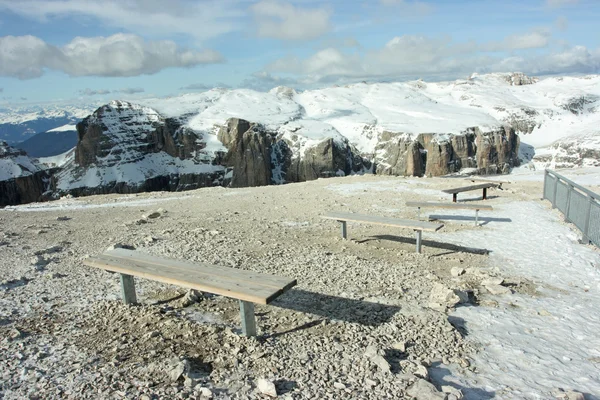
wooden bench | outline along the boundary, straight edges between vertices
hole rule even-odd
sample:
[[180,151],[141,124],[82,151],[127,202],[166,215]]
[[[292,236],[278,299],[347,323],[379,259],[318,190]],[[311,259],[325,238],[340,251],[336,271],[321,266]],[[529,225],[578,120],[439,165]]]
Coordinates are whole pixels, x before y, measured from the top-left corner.
[[96,257],[89,257],[82,262],[86,265],[99,268],[121,274],[121,282],[123,299],[126,304],[132,304],[137,302],[133,277],[135,276],[237,299],[240,303],[240,310],[243,336],[256,336],[256,328],[254,310],[254,304],[268,304],[289,289],[297,284],[297,280],[237,269],[156,257],[135,251],[118,248],[106,252]]
[[479,210],[493,210],[492,206],[487,205],[475,204],[462,204],[452,203],[430,202],[412,202],[408,201],[410,202],[406,202],[406,206],[411,207],[417,207],[418,211],[417,212],[418,219],[420,219],[420,212],[421,208],[430,207],[436,208],[453,209],[468,209],[475,210],[475,225],[478,226],[478,220]]
[[487,200],[487,189],[493,187],[498,187],[498,183],[483,183],[481,184],[473,185],[450,189],[443,190],[444,194],[445,193],[453,194],[453,202],[457,202],[457,194],[461,192],[471,191],[474,190],[483,189],[483,200]]
[[335,220],[341,223],[341,231],[343,239],[347,239],[347,222],[352,222],[365,223],[411,229],[415,231],[416,235],[416,252],[421,254],[421,243],[422,231],[429,231],[434,232],[442,228],[444,224],[438,224],[420,221],[391,218],[350,213],[331,212],[322,216],[322,218]]

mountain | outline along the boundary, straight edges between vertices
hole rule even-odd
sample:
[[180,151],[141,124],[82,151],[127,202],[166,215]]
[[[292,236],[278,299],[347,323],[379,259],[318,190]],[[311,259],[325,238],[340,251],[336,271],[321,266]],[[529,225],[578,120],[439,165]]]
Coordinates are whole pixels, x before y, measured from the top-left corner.
[[0,106],[0,140],[4,140],[11,145],[25,141],[37,133],[46,132],[65,125],[74,125],[92,112],[100,104],[75,104],[57,103],[55,104],[31,105],[4,105]]
[[533,78],[519,73],[503,74],[473,75],[466,79],[444,82],[361,83],[300,92],[286,87],[277,87],[266,93],[243,89],[215,89],[205,92],[158,99],[146,99],[138,103],[113,101],[98,108],[77,125],[77,144],[74,150],[43,161],[61,168],[53,176],[50,189],[52,197],[116,192],[125,193],[158,190],[183,190],[215,185],[242,187],[286,183],[365,172],[396,175],[435,176],[458,172],[482,174],[508,173],[520,164],[530,168],[600,165],[600,76]]
[[76,125],[65,125],[60,127],[52,129],[46,132],[39,133],[22,142],[15,145],[15,147],[22,149],[31,157],[48,157],[61,154],[75,147],[77,143]]
[[49,179],[49,174],[33,159],[27,156],[23,150],[17,149],[10,146],[4,141],[0,141],[0,206],[39,201],[48,187]]

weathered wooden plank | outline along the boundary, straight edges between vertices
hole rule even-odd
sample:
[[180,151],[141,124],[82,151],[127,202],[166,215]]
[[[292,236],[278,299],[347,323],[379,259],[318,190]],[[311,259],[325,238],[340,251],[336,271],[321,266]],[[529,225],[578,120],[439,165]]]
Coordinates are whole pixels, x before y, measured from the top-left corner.
[[454,194],[462,192],[480,189],[485,189],[493,187],[497,187],[499,185],[496,183],[483,183],[481,184],[473,185],[455,188],[443,190],[441,190],[445,193]]
[[223,277],[204,273],[200,270],[186,270],[171,268],[167,265],[159,265],[133,259],[126,259],[100,255],[100,256],[87,258],[83,263],[87,265],[123,274],[141,277],[161,282],[180,286],[260,304],[267,304],[280,295],[286,290],[296,284],[296,280],[290,280],[287,285],[279,288],[261,285],[256,282],[250,282],[245,280],[237,281],[230,277],[226,279]]
[[428,222],[384,217],[350,213],[330,212],[320,217],[339,221],[345,221],[374,224],[378,225],[391,226],[416,230],[427,231],[436,231],[442,228],[444,224],[437,224]]
[[119,248],[103,252],[103,258],[110,257],[115,259],[134,260],[148,264],[152,264],[162,266],[167,266],[172,269],[180,269],[184,271],[200,271],[205,274],[236,281],[245,281],[263,286],[267,286],[286,290],[288,285],[294,281],[288,278],[234,268],[217,266],[198,262],[191,262],[154,256],[150,254]]
[[473,204],[454,203],[432,202],[418,202],[408,201],[405,206],[412,207],[430,207],[452,209],[461,209],[484,210],[493,210],[493,207],[489,205]]

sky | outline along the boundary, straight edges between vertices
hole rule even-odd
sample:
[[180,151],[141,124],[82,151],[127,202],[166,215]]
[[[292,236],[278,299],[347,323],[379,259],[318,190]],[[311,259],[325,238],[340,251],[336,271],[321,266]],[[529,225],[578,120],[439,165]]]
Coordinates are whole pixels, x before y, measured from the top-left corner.
[[433,81],[467,78],[471,73],[506,72],[518,71],[537,76],[557,74],[598,74],[600,68],[600,0],[329,0],[258,0],[0,0],[0,96],[3,104],[63,101],[101,101],[110,99],[169,96],[221,87],[267,90],[282,85],[304,89],[361,81],[373,82],[421,79]]

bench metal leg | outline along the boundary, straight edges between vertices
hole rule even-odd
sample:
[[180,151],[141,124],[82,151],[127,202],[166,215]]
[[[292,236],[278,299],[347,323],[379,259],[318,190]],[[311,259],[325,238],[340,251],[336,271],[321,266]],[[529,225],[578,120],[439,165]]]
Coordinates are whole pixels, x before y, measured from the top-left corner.
[[240,300],[240,314],[241,318],[242,334],[245,336],[256,336],[256,328],[254,310],[254,303],[249,302]]
[[486,200],[487,198],[487,188],[483,188],[483,200]]
[[136,293],[135,288],[134,277],[130,275],[124,274],[120,274],[122,294],[123,300],[125,304],[133,304],[137,303]]
[[477,209],[476,208],[475,217],[475,226],[478,226],[478,214],[479,210]]
[[420,230],[415,230],[416,236],[416,252],[420,254],[421,252],[421,247],[422,231]]
[[453,202],[456,203],[457,201],[457,193],[453,193]]
[[337,221],[341,223],[341,231],[342,237],[343,239],[347,239],[347,225],[346,221]]

